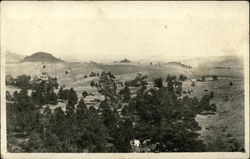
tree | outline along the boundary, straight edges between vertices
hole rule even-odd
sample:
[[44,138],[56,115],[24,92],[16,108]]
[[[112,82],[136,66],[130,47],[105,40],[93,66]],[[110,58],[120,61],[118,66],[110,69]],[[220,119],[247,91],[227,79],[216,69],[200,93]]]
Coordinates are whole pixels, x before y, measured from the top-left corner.
[[217,81],[218,79],[219,78],[215,75],[212,76],[212,77],[214,81]]
[[117,87],[114,79],[115,79],[114,75],[111,74],[111,72],[102,72],[101,76],[99,78],[98,84],[99,83],[98,87],[97,87],[99,92],[105,96],[105,100],[107,98],[111,98],[109,99],[114,100],[117,98],[117,94],[116,91]]
[[167,75],[166,82],[170,81],[171,80],[173,82],[177,80],[177,77],[175,76]]
[[29,83],[31,79],[31,77],[26,75],[22,75],[18,76],[15,80],[15,86],[19,87],[20,88],[29,89],[30,87],[30,83]]
[[87,95],[88,97],[88,93],[85,91],[82,92],[82,96],[84,99]]
[[200,111],[200,112],[205,111],[210,111],[215,112],[216,110],[216,105],[214,103],[210,105],[210,100],[211,96],[207,95],[204,95],[200,101],[198,107]]
[[[176,95],[172,92],[176,90],[169,90],[163,87],[158,90],[151,89],[147,91],[144,95],[140,96],[136,96],[131,103],[136,110],[137,118],[135,125],[135,138],[139,140],[141,144],[144,143],[141,148],[149,148],[150,146],[149,152],[186,152],[205,151],[203,142],[198,139],[199,134],[195,131],[200,130],[199,124],[195,120],[196,113],[194,112],[193,107],[190,106],[192,100],[188,98],[188,100],[178,101]],[[170,84],[173,80],[169,80]]]
[[73,88],[70,88],[69,93],[68,99],[68,103],[71,105],[73,105],[77,104],[78,100],[77,94]]
[[210,92],[210,98],[213,98],[214,96],[214,92]]
[[65,99],[65,93],[63,87],[60,87],[60,88],[58,92],[58,98],[61,99]]
[[154,86],[158,88],[162,88],[163,86],[163,82],[161,78],[158,78],[154,80]]
[[175,82],[174,85],[175,89],[175,93],[178,95],[182,95],[182,82]]
[[79,123],[83,122],[86,117],[87,113],[88,110],[86,105],[83,99],[81,99],[78,104],[76,108],[76,118],[78,119]]
[[13,79],[12,75],[6,75],[5,80],[6,85],[14,85],[14,77]]
[[46,140],[44,141],[45,143],[46,149],[50,152],[67,152],[68,150],[67,146],[68,146],[67,140],[68,136],[67,131],[68,128],[67,127],[65,114],[61,107],[59,107],[55,109],[50,123],[50,126],[47,133],[46,134]]
[[11,95],[10,95],[9,91],[6,91],[6,99],[7,101],[11,101],[12,99]]
[[92,80],[90,84],[91,87],[94,87],[95,86],[95,82]]
[[114,145],[116,149],[117,152],[130,152],[132,148],[130,142],[134,137],[133,131],[133,127],[131,119],[126,119],[123,121],[121,121],[118,123],[119,127],[115,130],[117,130],[114,136],[116,139],[114,143]]
[[173,80],[169,80],[167,83],[167,87],[168,91],[173,92],[174,90],[174,85],[172,81]]
[[122,88],[119,93],[123,98],[124,103],[125,102],[129,102],[131,97],[131,93],[129,87],[126,85],[123,90]]
[[230,81],[229,86],[233,86],[233,83],[231,82]]
[[180,81],[184,81],[188,79],[187,78],[185,75],[181,74],[180,76],[179,74],[179,79]]
[[206,80],[205,76],[202,76],[202,81],[204,82]]

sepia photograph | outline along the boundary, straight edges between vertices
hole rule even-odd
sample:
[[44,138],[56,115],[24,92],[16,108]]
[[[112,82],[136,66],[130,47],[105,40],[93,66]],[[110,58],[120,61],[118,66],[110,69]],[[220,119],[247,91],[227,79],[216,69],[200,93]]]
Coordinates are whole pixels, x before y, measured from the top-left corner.
[[6,1],[1,3],[1,159],[20,158],[162,158],[170,157],[175,158],[240,158],[245,159],[249,158],[249,2],[223,1],[190,2],[186,1],[156,2],[126,2],[48,1],[44,2],[38,1]]

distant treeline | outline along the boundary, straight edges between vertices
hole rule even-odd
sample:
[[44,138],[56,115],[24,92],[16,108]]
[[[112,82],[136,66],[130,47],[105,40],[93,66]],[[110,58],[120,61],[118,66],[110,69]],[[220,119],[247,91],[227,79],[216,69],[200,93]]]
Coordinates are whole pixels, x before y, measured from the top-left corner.
[[185,68],[192,68],[192,66],[183,64],[180,62],[170,62],[167,64],[176,64],[181,66]]

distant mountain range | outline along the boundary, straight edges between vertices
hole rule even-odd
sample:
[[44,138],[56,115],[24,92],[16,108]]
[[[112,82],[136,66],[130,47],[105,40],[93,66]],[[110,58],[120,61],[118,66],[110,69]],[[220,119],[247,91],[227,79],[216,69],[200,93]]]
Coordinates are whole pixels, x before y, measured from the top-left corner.
[[[153,65],[161,65],[159,64],[165,65],[169,65],[173,66],[174,65],[183,67],[187,68],[202,67],[218,67],[216,68],[223,67],[227,68],[230,67],[244,68],[244,61],[242,56],[209,56],[207,57],[198,57],[177,61],[178,60],[165,61],[161,61],[157,62],[153,61],[146,61],[142,60],[132,62],[135,64],[144,64],[149,65],[153,63]],[[44,52],[38,52],[26,57],[25,56],[9,52],[7,52],[6,55],[6,63],[28,62],[41,62],[52,63],[63,62],[62,60],[53,56],[52,54]],[[128,63],[126,64],[132,63],[131,61],[126,58],[120,61],[116,61],[113,63],[121,63],[123,64]],[[91,61],[91,63],[96,63],[92,61]]]
[[59,62],[63,62],[62,60],[53,56],[52,54],[43,52],[38,52],[36,53],[35,53],[30,56],[25,57],[22,61],[21,59],[21,62],[43,62],[52,63]]

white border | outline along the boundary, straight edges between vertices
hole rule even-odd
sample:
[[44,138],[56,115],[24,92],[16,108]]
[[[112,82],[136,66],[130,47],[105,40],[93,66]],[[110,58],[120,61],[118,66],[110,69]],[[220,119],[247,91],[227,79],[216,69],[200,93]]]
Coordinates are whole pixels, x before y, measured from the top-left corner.
[[[104,158],[120,158],[124,159],[129,158],[134,158],[138,159],[142,158],[144,159],[149,158],[156,159],[162,159],[167,157],[174,158],[201,158],[206,159],[215,158],[219,159],[224,158],[232,159],[245,158],[249,158],[249,51],[244,57],[244,64],[245,68],[244,75],[245,99],[245,147],[246,153],[238,152],[222,152],[218,153],[212,152],[206,153],[208,152],[202,153],[7,153],[6,130],[6,115],[5,92],[5,56],[4,41],[5,40],[1,39],[1,96],[1,153],[1,158],[10,158],[12,159],[19,158],[17,159],[24,158],[24,159],[29,158],[39,159],[46,158],[63,158],[61,159],[72,158],[78,159],[87,158],[99,159]],[[1,23],[1,38],[5,34],[2,30],[5,24]],[[4,18],[3,14],[2,5],[1,6],[1,20],[3,23],[3,18]],[[107,3],[116,3],[114,2],[104,2]],[[152,2],[155,3],[161,3],[159,2]],[[247,4],[249,8],[249,3],[247,3]],[[142,2],[136,2],[139,3],[144,3]],[[249,50],[249,45],[247,49]],[[92,4],[95,2],[91,2]],[[249,25],[249,18],[248,23]],[[248,41],[249,44],[249,38]]]

